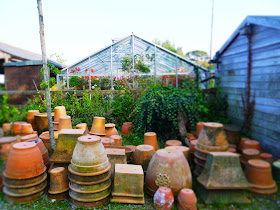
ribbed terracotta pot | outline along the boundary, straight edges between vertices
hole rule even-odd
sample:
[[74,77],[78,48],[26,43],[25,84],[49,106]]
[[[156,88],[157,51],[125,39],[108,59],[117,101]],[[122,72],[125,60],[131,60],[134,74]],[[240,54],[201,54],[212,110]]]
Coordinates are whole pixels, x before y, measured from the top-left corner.
[[8,157],[8,155],[13,146],[16,142],[16,138],[14,137],[1,137],[0,140],[0,160],[6,160]]
[[116,146],[122,146],[122,137],[118,135],[112,135],[110,138],[114,140]]
[[145,189],[148,195],[153,196],[156,191],[159,187],[163,186],[171,188],[174,196],[177,196],[179,192],[182,188],[192,188],[192,177],[188,162],[183,154],[176,151],[169,151],[165,149],[161,149],[156,152],[153,156],[149,164],[146,174],[145,183]]
[[182,152],[187,160],[190,160],[190,157],[189,148],[184,146],[169,146],[164,149],[169,150],[174,150],[180,152]]
[[182,146],[182,142],[178,140],[167,140],[165,144],[165,147],[172,146]]
[[109,124],[105,124],[105,129],[106,137],[111,137],[113,135],[118,135],[118,132],[116,128],[115,127],[116,125],[112,123],[107,123]]
[[89,132],[88,127],[86,123],[81,123],[76,125],[76,129],[85,129],[86,133],[89,134]]
[[102,191],[94,193],[83,193],[75,192],[75,191],[70,189],[69,192],[69,196],[73,199],[77,201],[84,202],[92,202],[99,201],[109,196],[111,191],[111,189],[109,186],[108,188]]
[[224,130],[225,130],[228,142],[231,144],[239,145],[240,143],[241,127],[240,127],[236,125],[230,124],[226,124],[228,125],[224,125]]
[[134,155],[134,161],[136,165],[142,165],[144,173],[147,170],[149,163],[153,156],[155,152],[154,147],[150,145],[146,145],[144,144],[136,147]]
[[261,154],[261,147],[259,142],[255,140],[246,140],[244,143],[243,147],[243,151],[245,149],[255,149],[259,151]]
[[23,142],[34,139],[38,139],[39,138],[37,134],[31,134],[23,136],[22,136],[20,141]]
[[273,158],[272,154],[268,153],[261,153],[260,156],[261,159],[271,164],[272,165],[274,161]]
[[196,210],[197,208],[197,199],[195,194],[193,190],[191,189],[183,188],[179,193],[177,202],[177,206],[178,210]]
[[61,131],[63,129],[72,129],[71,117],[69,116],[62,116],[59,118],[59,122],[58,131]]
[[200,134],[200,133],[203,128],[204,124],[204,122],[198,122],[196,126],[196,130],[195,134],[198,138]]
[[242,137],[238,146],[238,150],[241,152],[243,149],[244,144],[246,140],[251,140],[249,138],[245,137],[243,137],[243,139]]
[[46,180],[41,183],[40,184],[29,187],[23,188],[13,188],[6,186],[5,187],[5,193],[11,195],[20,197],[21,196],[25,196],[32,195],[32,194],[43,190],[47,185],[47,180]]
[[45,196],[46,192],[45,188],[42,188],[44,189],[38,191],[31,195],[18,197],[18,196],[11,195],[5,194],[5,198],[10,202],[13,203],[13,202],[20,203],[27,203],[32,202],[38,200],[43,197]]
[[29,110],[27,114],[27,122],[33,124],[31,123],[35,123],[36,122],[35,118],[35,114],[39,114],[40,113],[39,110]]
[[54,122],[59,122],[59,118],[62,116],[66,116],[67,115],[66,110],[64,106],[57,106],[56,108],[55,106],[54,113]]
[[104,146],[110,146],[115,145],[115,143],[114,139],[107,137],[101,137],[101,141]]
[[41,174],[46,170],[46,166],[44,165],[41,153],[39,149],[34,142],[20,142],[22,143],[18,143],[14,144],[12,150],[10,151],[6,165],[6,169],[3,173],[5,177],[15,179],[24,179],[31,178],[37,176]]
[[68,190],[69,188],[69,183],[67,175],[67,173],[64,167],[59,167],[52,169],[50,172],[50,187],[48,191],[51,194],[57,194],[62,193]]
[[106,181],[111,178],[111,174],[110,170],[108,171],[103,173],[99,175],[93,176],[81,176],[70,173],[69,173],[68,177],[70,182],[77,184],[84,185],[93,185],[101,183]]
[[13,134],[17,135],[21,133],[21,128],[22,124],[26,124],[28,122],[21,121],[19,122],[14,122],[13,125]]
[[109,199],[110,198],[106,197],[104,199],[96,201],[90,202],[85,202],[79,201],[72,199],[71,198],[71,202],[74,206],[79,207],[88,208],[92,208],[104,205]]
[[31,124],[29,123],[25,123],[27,124],[22,124],[21,126],[21,130],[20,134],[23,135],[28,135],[33,134],[33,129]]
[[133,131],[133,123],[131,122],[124,122],[121,129],[122,134],[128,135],[129,133]]
[[100,136],[104,135],[104,136],[106,135],[105,128],[105,118],[103,117],[94,117],[92,127],[89,133],[95,135],[102,135]]
[[70,189],[76,191],[74,192],[85,193],[94,193],[102,191],[106,189],[111,186],[111,179],[108,179],[107,181],[101,182],[97,184],[89,185],[79,184],[72,182],[69,183],[69,187]]
[[158,150],[158,147],[157,136],[155,132],[146,132],[144,135],[144,144],[153,146],[155,150]]
[[174,200],[173,194],[170,188],[166,187],[159,187],[155,194],[154,195],[154,207],[155,209],[164,210],[171,210],[173,206]]
[[[40,114],[35,114],[36,125],[37,127],[38,135],[39,135],[44,132],[47,131],[48,131],[48,122],[47,113],[38,113]],[[52,118],[54,115],[54,113],[52,113]]]
[[12,123],[4,123],[2,126],[3,131],[5,136],[7,136],[11,134],[12,128]]

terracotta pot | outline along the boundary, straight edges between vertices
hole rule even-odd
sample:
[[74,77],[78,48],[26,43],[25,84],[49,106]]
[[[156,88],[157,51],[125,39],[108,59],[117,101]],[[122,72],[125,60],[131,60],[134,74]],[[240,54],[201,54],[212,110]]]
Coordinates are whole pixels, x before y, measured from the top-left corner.
[[48,151],[45,146],[41,139],[38,138],[36,139],[27,140],[27,142],[34,142],[39,149],[43,157],[43,159],[47,157],[45,156],[48,156]]
[[67,173],[64,167],[59,167],[52,169],[50,172],[50,187],[48,191],[51,194],[57,194],[62,193],[68,190],[69,188],[69,183],[67,175]]
[[47,180],[46,180],[41,183],[40,184],[29,187],[23,188],[11,188],[7,186],[5,186],[5,194],[8,194],[14,196],[26,196],[31,195],[37,192],[42,191],[45,187],[46,189],[47,184]]
[[274,180],[279,184],[280,182],[280,160],[276,161],[272,164],[272,171]]
[[53,122],[53,127],[54,131],[58,131],[59,129],[59,122]]
[[111,165],[109,161],[107,159],[107,161],[97,165],[87,166],[83,166],[75,164],[71,161],[71,165],[70,163],[68,170],[72,173],[76,175],[85,176],[94,176],[99,175],[108,171],[111,167]]
[[197,136],[195,134],[191,133],[187,133],[187,139],[189,142],[193,140],[196,140],[197,138]]
[[190,157],[189,148],[184,146],[169,146],[164,149],[169,150],[174,150],[179,152],[183,152],[184,155],[187,160],[190,160]]
[[234,148],[229,148],[229,152],[233,153],[237,153],[236,149]]
[[262,160],[254,159],[250,159],[247,164],[244,172],[247,179],[251,186],[251,188],[249,188],[250,191],[262,194],[272,194],[276,192],[277,192],[277,186],[275,182],[272,177],[271,168],[270,164],[267,162]]
[[12,128],[12,123],[4,123],[2,126],[3,131],[5,136],[7,136],[11,134]]
[[242,137],[238,147],[238,151],[239,149],[240,153],[243,149],[244,144],[246,140],[251,140],[249,138],[245,137],[243,139]]
[[46,171],[46,166],[44,165],[41,153],[39,149],[34,142],[22,142],[14,144],[12,150],[10,151],[6,165],[6,169],[3,173],[5,177],[15,179],[24,179],[31,178],[37,176],[41,174]]
[[106,137],[111,137],[113,135],[118,135],[118,132],[116,128],[115,127],[116,125],[112,123],[107,123],[109,124],[105,124],[105,129]]
[[20,142],[23,142],[34,139],[38,139],[39,138],[37,134],[30,134],[28,135],[22,136],[20,140]]
[[240,143],[241,128],[238,126],[231,124],[226,124],[228,125],[224,125],[224,129],[226,133],[227,139],[230,144],[239,145]]
[[159,187],[163,186],[171,188],[174,196],[177,196],[179,192],[182,188],[192,188],[192,177],[188,162],[183,154],[176,151],[169,151],[165,149],[159,149],[153,156],[149,164],[146,174],[145,183],[145,189],[148,195],[153,196],[156,191]]
[[199,140],[194,140],[190,142],[189,150],[190,148],[190,153],[194,154],[195,150],[196,150],[195,147],[198,141]]
[[13,134],[17,135],[21,133],[21,128],[22,124],[26,124],[28,122],[21,121],[19,122],[14,122],[13,125]]
[[131,157],[128,161],[129,164],[129,162],[133,163],[135,162],[134,159],[134,154],[137,146],[133,145],[129,145],[125,146],[132,149],[132,153]]
[[95,135],[104,135],[104,136],[106,135],[105,128],[105,118],[103,117],[94,117],[92,127],[89,133]]
[[245,166],[247,164],[248,160],[253,159],[260,159],[260,152],[258,150],[254,149],[244,149],[242,152],[241,159],[240,159],[243,166]]
[[178,140],[167,140],[165,144],[165,147],[172,146],[182,146],[182,142]]
[[69,191],[69,195],[72,199],[83,202],[92,202],[101,200],[109,196],[111,191],[111,189],[109,186],[108,188],[102,191],[94,193],[83,193],[75,192],[75,191],[70,189]]
[[63,129],[72,129],[71,117],[69,116],[61,116],[59,119],[59,124],[58,131],[61,131]]
[[70,182],[77,184],[84,185],[93,185],[98,184],[104,182],[109,179],[110,179],[111,175],[111,174],[110,170],[106,172],[99,175],[93,176],[81,176],[70,173],[69,173],[68,177]]
[[88,127],[86,123],[81,123],[76,125],[76,129],[85,129],[87,134],[89,134],[89,132]]
[[273,158],[272,154],[266,153],[261,153],[260,156],[261,159],[265,161],[266,161],[272,165],[274,160],[273,159]]
[[110,138],[114,140],[116,146],[121,146],[122,144],[122,137],[118,135],[112,135]]
[[106,137],[101,137],[101,141],[104,146],[116,145],[115,144],[115,143],[114,139]]
[[[48,122],[47,113],[38,113],[40,114],[35,114],[35,118],[38,134],[39,135],[44,132],[47,131],[48,131]],[[52,118],[54,115],[54,113],[52,113]]]
[[191,189],[183,188],[179,193],[178,197],[177,206],[178,210],[196,210],[197,208],[197,199],[195,194],[193,190]]
[[171,210],[173,206],[174,200],[173,194],[170,188],[166,187],[159,187],[155,194],[154,195],[154,205],[155,209],[167,210]]
[[196,126],[196,130],[195,134],[198,138],[200,134],[200,133],[204,126],[204,122],[198,122]]
[[133,131],[133,123],[131,122],[127,122],[123,123],[121,130],[122,133],[126,135],[127,135],[131,132]]
[[72,199],[71,198],[71,202],[74,206],[79,207],[88,208],[92,208],[104,205],[107,201],[108,200],[109,200],[107,196],[106,198],[105,198],[101,200],[90,202],[82,202]]
[[69,188],[74,191],[80,193],[96,193],[104,190],[111,186],[111,179],[106,180],[97,184],[89,185],[83,185],[71,182],[69,184]]
[[7,160],[8,156],[9,153],[13,146],[16,142],[16,138],[14,137],[1,137],[0,140],[0,160]]
[[125,149],[126,159],[127,157],[127,162],[129,163],[133,155],[133,151],[134,152],[132,148],[127,146],[122,146],[112,145],[110,146],[104,146],[106,150],[106,148],[122,149]]
[[56,108],[55,106],[54,113],[54,122],[58,123],[61,116],[67,116],[66,110],[64,106],[57,106]]
[[40,113],[39,110],[29,110],[27,114],[27,122],[30,123],[35,123],[35,114],[39,114]]
[[149,163],[153,156],[155,152],[154,147],[150,145],[146,145],[144,144],[136,147],[134,155],[134,160],[136,165],[142,165],[144,172],[147,170]]
[[[49,155],[51,152],[50,140],[49,131],[45,131],[47,132],[43,132],[39,137],[43,142],[48,151]],[[55,142],[56,140],[57,142],[59,131],[54,131]]]
[[144,144],[153,146],[155,150],[158,150],[158,147],[157,136],[155,132],[146,132],[144,135]]
[[260,153],[261,151],[260,143],[258,141],[254,140],[246,140],[244,143],[243,147],[243,151],[245,149],[257,149]]
[[25,123],[27,124],[22,124],[21,126],[21,130],[20,134],[22,135],[26,135],[33,134],[33,129],[31,124],[29,123]]
[[38,200],[43,197],[45,196],[46,192],[45,188],[41,190],[42,191],[37,192],[34,194],[27,196],[23,196],[19,197],[15,196],[11,196],[7,194],[5,194],[5,198],[10,202],[23,203],[27,203],[32,202]]
[[69,191],[68,190],[62,193],[54,194],[48,194],[48,196],[47,196],[49,200],[52,200],[50,201],[54,200],[58,201],[62,201],[67,199],[69,195]]
[[6,177],[4,177],[4,185],[11,188],[26,188],[34,186],[39,184],[46,180],[48,174],[44,173],[38,176],[26,179],[10,179]]

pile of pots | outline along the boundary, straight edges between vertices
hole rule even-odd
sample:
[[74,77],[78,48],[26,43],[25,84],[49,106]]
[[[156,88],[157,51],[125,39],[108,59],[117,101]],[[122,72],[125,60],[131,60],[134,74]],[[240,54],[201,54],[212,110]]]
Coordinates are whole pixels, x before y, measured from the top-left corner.
[[34,142],[39,149],[41,153],[43,160],[44,164],[47,166],[49,166],[49,155],[48,151],[45,146],[41,139],[38,138],[36,139],[27,140],[26,142]]
[[101,138],[99,136],[89,135],[79,137],[73,153],[71,163],[68,168],[69,172],[69,181],[70,179],[69,188],[70,188],[69,193],[71,200],[74,205],[79,206],[93,207],[101,205],[105,203],[111,191],[111,178],[110,180],[111,175],[110,171],[111,165],[109,161],[104,147],[101,142]]
[[20,203],[24,203],[33,201],[37,200],[45,195],[45,189],[47,185],[47,180],[46,182],[47,175],[45,172],[47,167],[44,165],[42,155],[39,149],[34,142],[22,142],[14,144],[12,149],[9,154],[7,162],[5,171],[3,172],[4,178],[4,187],[3,191],[7,199],[12,202],[16,201]]
[[40,113],[39,110],[29,110],[27,114],[27,122],[31,124],[34,131],[37,131],[37,127],[35,117],[35,115]]

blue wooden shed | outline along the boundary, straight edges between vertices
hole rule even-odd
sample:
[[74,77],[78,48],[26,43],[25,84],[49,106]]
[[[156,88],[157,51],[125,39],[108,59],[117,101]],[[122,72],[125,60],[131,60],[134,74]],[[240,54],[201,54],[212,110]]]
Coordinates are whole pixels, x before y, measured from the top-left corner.
[[[244,121],[247,122],[248,118],[252,117],[251,126],[252,138],[256,140],[260,141],[263,150],[272,153],[275,159],[280,159],[280,16],[248,16],[239,26],[216,54],[213,59],[216,64],[216,75],[221,79],[220,86],[228,96],[227,99],[229,104],[228,111],[228,115],[232,120],[234,124],[240,125],[244,125]],[[248,103],[253,109],[248,111]],[[247,116],[249,111],[252,116]]]

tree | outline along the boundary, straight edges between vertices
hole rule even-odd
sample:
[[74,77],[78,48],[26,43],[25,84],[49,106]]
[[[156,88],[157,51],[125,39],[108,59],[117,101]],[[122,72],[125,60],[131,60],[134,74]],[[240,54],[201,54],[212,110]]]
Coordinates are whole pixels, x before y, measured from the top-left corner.
[[183,51],[182,47],[178,47],[176,48],[175,44],[172,44],[171,41],[168,40],[164,41],[163,42],[157,39],[156,40],[155,38],[154,43],[163,47],[183,57],[186,57],[183,52]]

